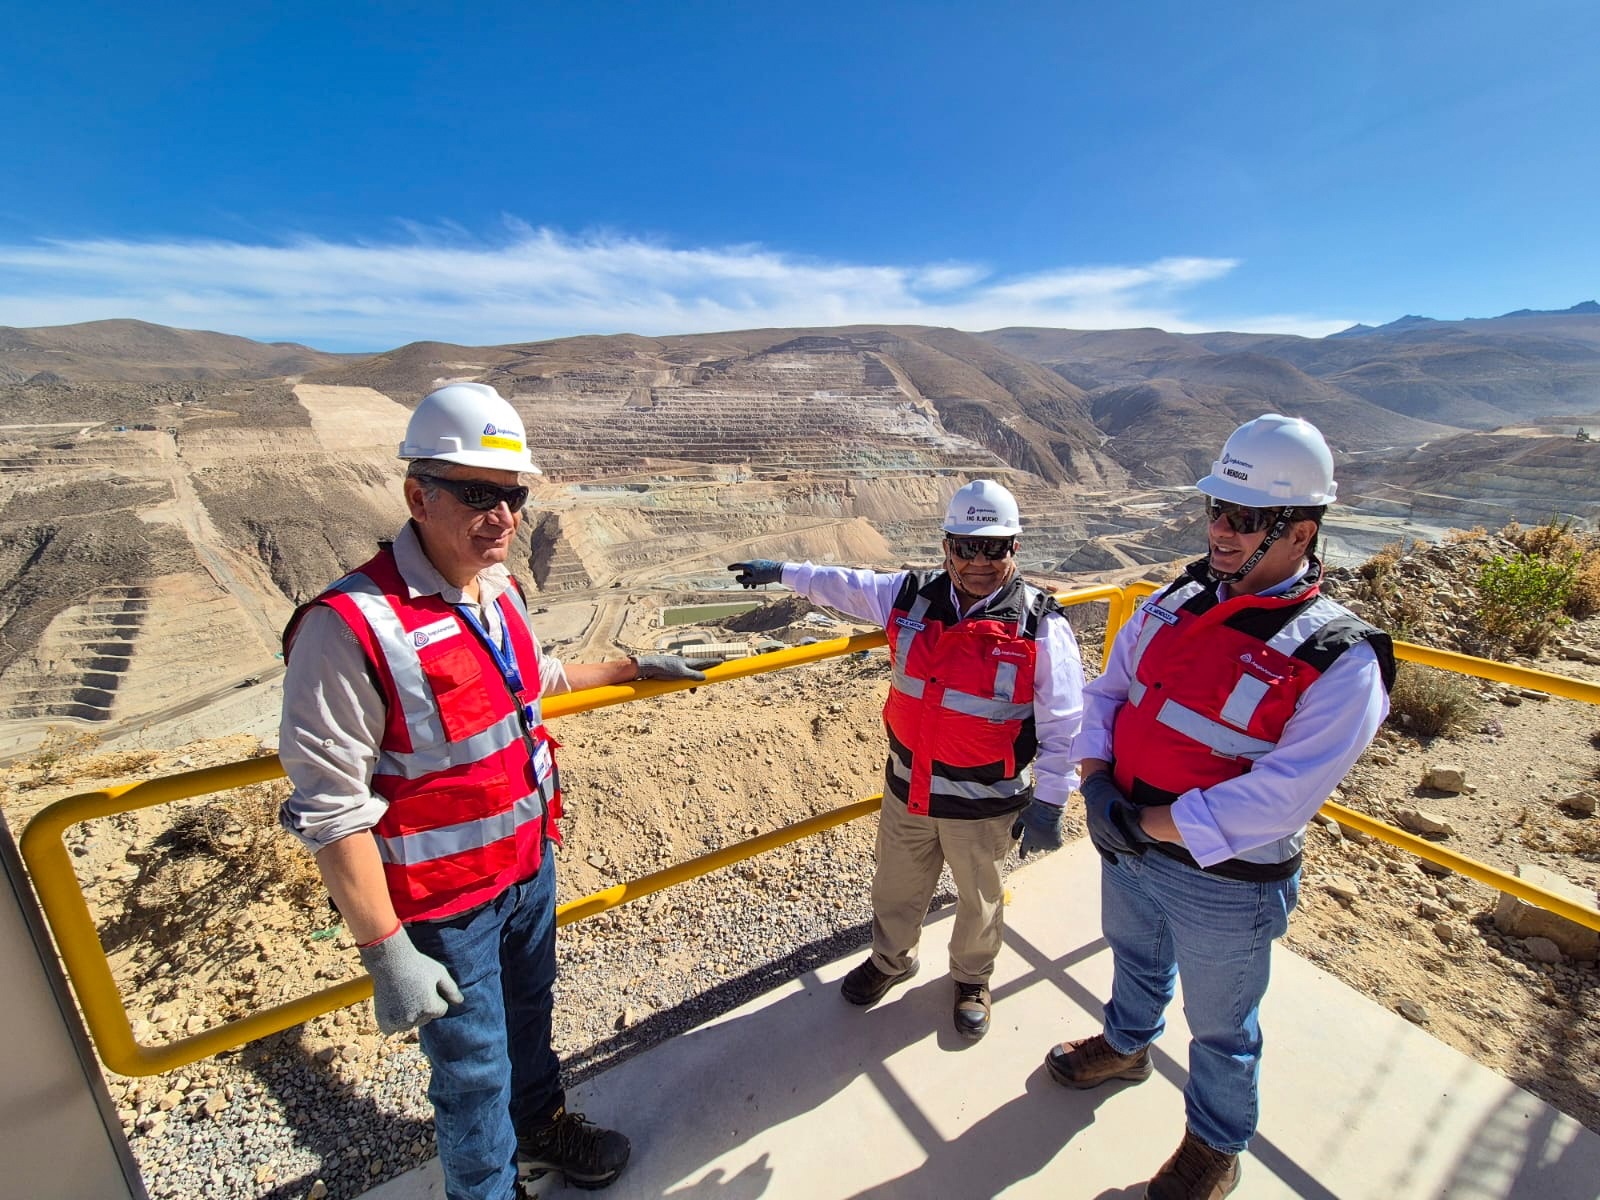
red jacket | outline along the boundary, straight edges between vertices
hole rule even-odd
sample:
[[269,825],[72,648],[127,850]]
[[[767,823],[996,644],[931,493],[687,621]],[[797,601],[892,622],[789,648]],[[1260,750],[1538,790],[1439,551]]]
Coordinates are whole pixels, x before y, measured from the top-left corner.
[[1033,687],[1039,622],[1056,601],[1015,577],[984,610],[963,620],[952,603],[950,578],[944,571],[910,572],[895,600],[886,629],[894,674],[883,714],[891,749],[886,771],[886,787],[915,814],[968,819],[994,816],[1024,808],[1034,794],[1030,765],[1037,748],[1033,711]]
[[[437,594],[411,598],[390,551],[385,549],[309,603],[326,605],[341,616],[363,648],[385,702],[385,723],[370,787],[389,804],[374,830],[391,898],[401,921],[450,916],[481,904],[538,871],[546,835],[559,841],[560,789],[554,754],[557,745],[541,722],[537,652],[519,592],[512,586],[495,602],[524,686],[514,694],[491,654],[466,620]],[[286,647],[307,604],[297,611],[285,635]]]

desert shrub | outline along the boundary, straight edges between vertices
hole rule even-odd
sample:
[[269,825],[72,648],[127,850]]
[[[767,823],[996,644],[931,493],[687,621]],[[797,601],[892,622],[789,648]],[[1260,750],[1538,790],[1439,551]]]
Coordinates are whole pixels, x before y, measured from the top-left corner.
[[1479,702],[1477,685],[1469,678],[1457,673],[1406,662],[1399,665],[1391,697],[1390,721],[1418,737],[1448,736],[1468,732],[1475,726]]
[[1388,579],[1404,552],[1403,542],[1398,541],[1387,544],[1358,568],[1358,572],[1363,578],[1376,585]]
[[17,781],[18,790],[25,790],[69,783],[81,777],[80,761],[94,750],[99,741],[99,735],[92,733],[78,733],[66,728],[49,725],[40,744],[33,753],[21,760],[21,765],[35,772],[33,777]]
[[1553,517],[1544,524],[1526,529],[1514,524],[1508,527],[1505,536],[1520,550],[1528,554],[1553,559],[1569,557],[1575,550],[1581,551],[1586,538],[1580,533],[1574,533],[1571,521]]
[[1482,565],[1476,583],[1478,602],[1476,613],[1477,635],[1485,650],[1536,654],[1567,619],[1564,612],[1580,559],[1577,551],[1555,560],[1521,550],[1513,556],[1495,555]]
[[1481,542],[1487,540],[1487,530],[1481,525],[1468,530],[1452,529],[1446,531],[1443,540],[1446,544],[1461,544]]
[[296,901],[318,894],[321,885],[314,859],[278,824],[277,811],[289,785],[283,781],[249,786],[180,810],[161,842],[176,860],[201,859],[221,867],[228,890],[255,896],[274,894]]
[[1600,611],[1600,551],[1590,550],[1582,558],[1572,581],[1565,607],[1566,614],[1579,619],[1589,617]]

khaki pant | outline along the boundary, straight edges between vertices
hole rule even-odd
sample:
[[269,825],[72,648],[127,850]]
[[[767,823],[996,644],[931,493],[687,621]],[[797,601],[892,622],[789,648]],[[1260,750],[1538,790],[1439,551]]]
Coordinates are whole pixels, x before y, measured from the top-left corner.
[[944,864],[948,863],[957,889],[957,909],[949,949],[952,978],[961,983],[987,983],[1003,941],[1002,864],[1012,844],[1010,833],[1016,813],[981,819],[933,818],[911,814],[892,794],[885,796],[880,815],[876,846],[877,864],[872,887],[874,964],[887,975],[904,974],[916,959],[922,925]]

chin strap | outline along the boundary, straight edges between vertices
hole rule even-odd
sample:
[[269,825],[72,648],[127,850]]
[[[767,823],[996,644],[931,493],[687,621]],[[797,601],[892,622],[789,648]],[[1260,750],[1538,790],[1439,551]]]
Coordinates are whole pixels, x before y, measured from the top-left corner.
[[1288,528],[1294,508],[1290,506],[1279,509],[1279,515],[1258,548],[1244,563],[1239,570],[1228,574],[1220,574],[1211,568],[1207,558],[1207,575],[1212,584],[1233,583],[1241,580],[1256,567],[1272,546]]

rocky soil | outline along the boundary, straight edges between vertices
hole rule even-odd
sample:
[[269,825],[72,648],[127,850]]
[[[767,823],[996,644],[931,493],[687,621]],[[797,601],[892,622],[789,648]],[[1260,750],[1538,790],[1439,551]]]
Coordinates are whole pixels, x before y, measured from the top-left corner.
[[[886,662],[875,653],[561,719],[567,800],[561,894],[575,897],[879,791]],[[357,958],[302,856],[269,822],[282,785],[266,785],[218,798],[100,821],[73,831],[70,843],[141,1040],[162,1041],[353,975]],[[1498,929],[1493,891],[1459,876],[1435,876],[1401,851],[1319,824],[1309,836],[1305,888],[1287,946],[1600,1132],[1600,970]],[[353,1195],[433,1154],[423,1063],[412,1038],[381,1039],[365,1004],[205,1062],[152,1079],[109,1081],[153,1197]],[[557,1042],[575,1080],[745,1001],[779,981],[867,943],[872,822],[869,818],[562,930]],[[1457,735],[1422,737],[1394,722],[1347,778],[1337,799],[1389,822],[1411,809],[1437,821],[1441,845],[1505,869],[1535,863],[1584,889],[1592,904],[1600,884],[1600,819],[1592,814],[1600,754],[1600,711],[1579,703],[1478,682],[1467,688]],[[13,830],[48,801],[95,785],[247,757],[261,748],[253,737],[197,744],[176,755],[134,749],[102,754],[59,737],[0,776]],[[1477,539],[1409,553],[1381,572],[1343,572],[1333,586],[1378,617],[1400,603],[1441,646],[1478,636],[1460,579],[1501,543]],[[1560,629],[1537,666],[1600,682],[1600,619]],[[1424,786],[1427,771],[1442,764],[1464,771],[1463,791]]]

